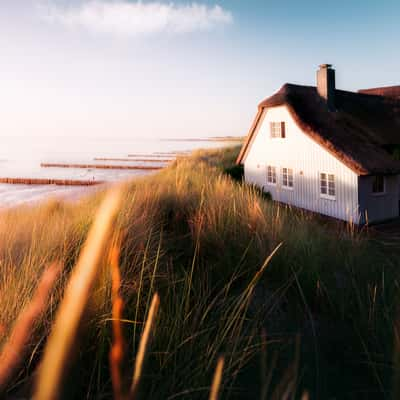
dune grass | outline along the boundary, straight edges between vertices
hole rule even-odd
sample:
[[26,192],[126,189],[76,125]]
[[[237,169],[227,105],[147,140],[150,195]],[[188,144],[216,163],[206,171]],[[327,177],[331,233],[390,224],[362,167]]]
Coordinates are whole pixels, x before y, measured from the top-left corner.
[[[214,151],[199,151],[188,157],[180,158],[159,173],[124,184],[115,195],[100,193],[76,204],[51,201],[34,208],[22,207],[3,213],[0,218],[0,336],[3,353],[18,327],[18,319],[36,298],[36,286],[47,267],[56,261],[63,267],[45,305],[31,326],[18,369],[2,387],[4,396],[32,395],[36,389],[36,398],[76,398],[156,399],[217,398],[273,399],[290,398],[390,398],[396,385],[395,340],[399,286],[399,254],[373,238],[367,230],[358,231],[353,226],[327,220],[303,211],[273,203],[262,196],[258,190],[231,179],[224,171],[230,171],[239,148]],[[123,199],[102,223],[96,211],[117,196]],[[57,370],[50,367],[58,344],[62,347]],[[53,339],[64,335],[73,326],[68,340]],[[95,249],[91,260],[87,253],[90,246]],[[45,396],[37,394],[54,384]],[[78,298],[81,289],[85,297]]]

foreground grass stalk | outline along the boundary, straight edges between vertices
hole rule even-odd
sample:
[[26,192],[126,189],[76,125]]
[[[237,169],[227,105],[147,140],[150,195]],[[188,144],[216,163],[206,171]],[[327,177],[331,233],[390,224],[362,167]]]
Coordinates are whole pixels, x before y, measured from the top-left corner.
[[122,367],[124,351],[125,346],[121,322],[123,307],[123,301],[120,294],[121,280],[119,262],[120,247],[119,244],[114,244],[110,253],[110,259],[112,279],[112,316],[113,338],[113,343],[111,348],[109,357],[110,359],[110,366],[111,374],[114,396],[114,400],[124,400],[124,391],[122,379]]
[[139,346],[138,352],[136,357],[134,374],[130,392],[130,399],[132,400],[136,398],[138,392],[139,384],[142,372],[145,357],[150,337],[151,332],[157,315],[160,301],[157,292],[153,297],[150,308],[141,339]]
[[218,400],[219,396],[220,388],[222,380],[222,377],[224,365],[224,358],[220,357],[218,361],[213,380],[211,388],[209,400]]
[[60,264],[53,264],[43,273],[35,292],[31,301],[22,312],[19,317],[8,340],[5,344],[0,355],[0,393],[3,391],[18,368],[26,355],[28,345],[33,332],[35,323],[41,316],[47,307],[47,300],[58,277],[61,270]]
[[309,395],[307,391],[305,391],[302,396],[301,399],[302,400],[309,400]]
[[100,263],[104,254],[104,250],[111,239],[113,224],[118,212],[121,203],[122,195],[120,190],[113,190],[108,193],[100,206],[85,244],[66,288],[64,298],[60,304],[54,325],[46,346],[42,363],[39,368],[39,372],[34,396],[34,400],[53,400],[59,397],[63,374],[67,366],[81,320],[97,277]]

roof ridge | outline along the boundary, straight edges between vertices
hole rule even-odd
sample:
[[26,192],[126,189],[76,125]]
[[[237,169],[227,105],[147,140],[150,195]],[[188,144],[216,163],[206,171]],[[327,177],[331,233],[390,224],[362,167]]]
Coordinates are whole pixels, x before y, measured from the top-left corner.
[[315,86],[310,86],[285,83],[276,93],[261,102],[258,107],[258,112],[249,133],[248,137],[238,158],[238,162],[242,162],[250,148],[264,109],[283,105],[287,107],[292,117],[304,132],[356,173],[360,175],[379,173],[400,173],[400,162],[391,157],[389,153],[383,149],[383,146],[400,145],[400,99],[336,89],[335,101],[336,111],[330,111],[323,100],[319,95]]

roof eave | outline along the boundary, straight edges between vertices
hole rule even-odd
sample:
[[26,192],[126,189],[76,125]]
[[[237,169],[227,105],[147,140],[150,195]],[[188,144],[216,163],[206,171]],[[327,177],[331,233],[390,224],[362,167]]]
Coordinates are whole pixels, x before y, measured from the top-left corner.
[[263,108],[259,106],[258,109],[257,113],[254,119],[251,127],[247,135],[246,139],[236,160],[236,164],[242,164],[243,161],[247,154],[247,152],[250,146],[253,139],[254,134],[260,120],[263,112]]

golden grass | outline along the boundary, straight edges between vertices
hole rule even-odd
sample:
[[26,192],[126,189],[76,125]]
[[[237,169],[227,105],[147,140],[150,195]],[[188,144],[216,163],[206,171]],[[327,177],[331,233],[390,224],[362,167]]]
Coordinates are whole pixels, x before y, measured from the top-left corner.
[[209,400],[218,400],[219,396],[220,388],[222,380],[223,371],[224,365],[224,358],[221,356],[218,360],[217,366],[214,375],[210,393]]
[[120,243],[117,241],[112,247],[110,253],[110,261],[112,273],[112,313],[113,335],[113,343],[110,352],[110,366],[113,388],[114,400],[122,400],[126,399],[133,400],[137,397],[140,380],[142,374],[145,358],[151,335],[152,335],[160,301],[157,292],[153,297],[140,342],[138,352],[136,357],[133,377],[129,394],[125,394],[125,386],[123,380],[123,361],[125,349],[125,345],[121,323],[122,319],[123,301],[120,294],[121,284],[121,279],[119,263],[120,251]]
[[123,302],[120,292],[121,284],[121,279],[119,263],[120,249],[120,242],[115,242],[112,247],[110,253],[110,260],[112,279],[112,315],[113,337],[113,341],[109,356],[110,360],[110,367],[114,396],[114,400],[120,400],[125,399],[122,375],[122,371],[125,346],[123,335],[121,320],[122,320]]
[[[29,393],[34,369],[39,365],[34,399],[52,399],[69,389],[63,379],[74,358],[74,353],[79,353],[69,378],[76,385],[75,397],[128,399],[149,398],[155,399],[217,396],[236,397],[241,390],[252,388],[254,384],[243,381],[241,375],[256,355],[264,356],[264,388],[255,389],[265,399],[271,393],[293,396],[309,386],[297,387],[297,373],[303,379],[301,365],[288,369],[269,347],[266,359],[267,339],[261,333],[266,316],[289,317],[302,330],[307,321],[301,316],[304,308],[328,318],[352,315],[361,335],[366,334],[371,341],[379,337],[379,319],[392,314],[387,304],[396,304],[389,295],[396,280],[387,278],[389,262],[385,264],[385,286],[380,285],[381,273],[374,283],[368,274],[369,266],[385,260],[365,252],[365,242],[351,225],[339,230],[331,223],[327,228],[311,215],[266,201],[255,188],[241,185],[221,173],[219,165],[230,165],[235,153],[229,150],[221,152],[198,152],[187,159],[179,159],[157,175],[135,180],[119,192],[107,196],[96,217],[94,212],[103,198],[103,192],[75,205],[53,201],[35,208],[24,207],[9,211],[0,217],[0,307],[0,338],[10,336],[12,322],[31,302],[44,266],[57,259],[66,266],[45,312],[38,316],[38,328],[22,347],[21,358],[28,366],[19,370],[18,381],[5,382],[6,390],[13,394],[16,388]],[[366,349],[371,355],[370,365],[378,365],[378,352],[372,346]],[[336,288],[336,270],[343,274],[346,287]],[[289,348],[291,341],[282,335],[282,348]],[[159,294],[163,301],[163,310],[158,316]],[[365,313],[366,298],[371,304],[371,312]],[[363,292],[363,281],[368,283],[367,298]],[[287,307],[279,312],[282,299]],[[124,241],[115,240],[122,231]],[[112,224],[118,212],[118,226]],[[286,352],[283,363],[292,358]],[[8,343],[3,338],[3,352]],[[66,290],[62,300],[60,288]],[[134,365],[133,377],[129,366]],[[157,316],[157,335],[154,327]],[[316,393],[310,389],[310,398]],[[214,371],[212,389],[210,383]]]
[[112,190],[105,198],[98,212],[83,249],[66,288],[64,297],[59,307],[52,331],[47,342],[43,359],[39,370],[34,399],[39,400],[53,400],[58,397],[62,384],[62,377],[71,354],[80,323],[97,276],[100,264],[106,248],[111,239],[113,224],[121,205],[122,195],[121,190]]
[[302,395],[301,400],[309,400],[309,394],[306,390]]
[[140,380],[142,373],[143,367],[148,346],[151,334],[153,334],[152,330],[154,326],[156,317],[158,312],[160,301],[158,294],[156,293],[153,297],[140,342],[138,352],[136,357],[133,377],[130,392],[130,399],[133,400],[135,399],[138,393]]
[[35,323],[47,308],[49,296],[58,277],[61,269],[59,264],[54,263],[49,267],[43,273],[33,297],[31,301],[26,308],[20,315],[17,320],[11,334],[3,348],[0,357],[0,393],[1,393],[19,366],[23,361],[26,355],[27,349],[33,333]]

